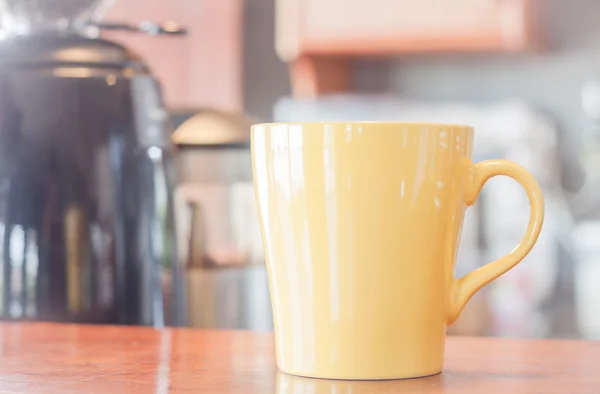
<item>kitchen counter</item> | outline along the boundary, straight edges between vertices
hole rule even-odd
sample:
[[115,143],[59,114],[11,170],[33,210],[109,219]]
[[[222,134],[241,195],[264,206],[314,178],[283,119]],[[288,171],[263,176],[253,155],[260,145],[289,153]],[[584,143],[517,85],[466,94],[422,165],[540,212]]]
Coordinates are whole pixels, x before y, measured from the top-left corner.
[[0,393],[245,393],[420,393],[529,393],[600,393],[600,343],[577,341],[550,341],[452,337],[448,339],[445,370],[442,374],[422,379],[370,382],[341,381],[301,378],[278,373],[275,364],[272,334],[266,333],[219,331],[197,331],[188,329],[154,330],[149,328],[46,324],[0,324]]

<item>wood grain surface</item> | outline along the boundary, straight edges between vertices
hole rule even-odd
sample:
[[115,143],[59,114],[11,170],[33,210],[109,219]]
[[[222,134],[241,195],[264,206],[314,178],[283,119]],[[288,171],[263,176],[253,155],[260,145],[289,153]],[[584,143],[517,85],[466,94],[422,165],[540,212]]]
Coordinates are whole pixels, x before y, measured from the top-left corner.
[[149,328],[44,324],[2,324],[0,328],[0,393],[245,393],[334,393],[338,394],[387,393],[415,393],[419,394],[444,393],[524,393],[533,394],[578,393],[600,393],[600,343],[571,341],[540,341],[453,337],[448,339],[445,369],[441,375],[421,379],[371,382],[337,381],[302,378],[278,373],[275,363],[272,334],[266,333],[219,331],[197,331],[186,329],[157,331]]

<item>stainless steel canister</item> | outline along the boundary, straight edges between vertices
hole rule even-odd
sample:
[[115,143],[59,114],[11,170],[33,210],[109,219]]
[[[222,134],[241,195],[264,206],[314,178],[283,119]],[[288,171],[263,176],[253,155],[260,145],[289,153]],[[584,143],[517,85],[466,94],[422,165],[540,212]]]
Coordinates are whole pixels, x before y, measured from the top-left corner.
[[268,330],[272,329],[272,321],[266,271],[253,190],[249,138],[251,120],[243,116],[211,110],[204,110],[191,117],[178,128],[173,135],[173,140],[178,147],[178,160],[179,180],[175,195],[179,239],[180,257],[187,261],[188,277],[188,302],[189,322],[191,326],[204,328]]

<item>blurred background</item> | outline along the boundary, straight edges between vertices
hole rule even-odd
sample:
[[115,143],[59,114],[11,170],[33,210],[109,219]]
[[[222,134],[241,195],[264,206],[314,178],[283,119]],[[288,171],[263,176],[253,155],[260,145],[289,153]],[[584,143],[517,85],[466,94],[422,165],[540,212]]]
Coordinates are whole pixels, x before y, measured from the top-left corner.
[[[600,3],[593,0],[453,0],[171,0],[0,0],[0,222],[1,288],[0,317],[4,320],[40,320],[272,330],[272,322],[262,246],[254,205],[248,141],[250,124],[257,121],[388,120],[466,123],[476,127],[475,161],[505,157],[530,169],[545,191],[547,217],[539,242],[523,263],[476,295],[450,333],[457,335],[477,335],[600,339],[600,213]],[[456,270],[457,277],[513,249],[526,228],[529,207],[525,194],[513,180],[497,178],[488,183],[476,205],[467,212]]]

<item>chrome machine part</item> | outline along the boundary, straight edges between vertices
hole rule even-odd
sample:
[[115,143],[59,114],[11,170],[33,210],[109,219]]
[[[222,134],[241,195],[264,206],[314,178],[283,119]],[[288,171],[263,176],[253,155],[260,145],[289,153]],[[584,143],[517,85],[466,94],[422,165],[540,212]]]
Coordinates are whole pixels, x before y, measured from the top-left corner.
[[79,28],[94,19],[99,18],[113,1],[109,0],[0,0],[0,10],[2,29],[6,34],[29,34],[46,30],[66,30]]

